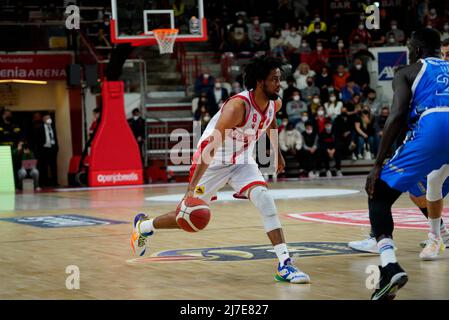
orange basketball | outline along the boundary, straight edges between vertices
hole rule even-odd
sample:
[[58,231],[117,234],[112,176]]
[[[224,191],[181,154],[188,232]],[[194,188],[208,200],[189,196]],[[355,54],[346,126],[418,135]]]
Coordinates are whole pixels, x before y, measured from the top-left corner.
[[179,226],[184,230],[190,232],[196,232],[201,230],[205,228],[208,224],[211,216],[208,204],[202,200],[197,198],[190,197],[183,200],[177,209],[177,213],[176,220]]

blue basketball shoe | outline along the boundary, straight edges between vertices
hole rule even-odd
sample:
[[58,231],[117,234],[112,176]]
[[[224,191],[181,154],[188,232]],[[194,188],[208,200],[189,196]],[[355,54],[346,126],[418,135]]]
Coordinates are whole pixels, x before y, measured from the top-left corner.
[[153,231],[146,233],[140,233],[140,224],[144,221],[149,220],[148,216],[142,213],[138,213],[134,218],[133,225],[133,229],[131,237],[131,242],[130,240],[131,247],[134,253],[139,256],[143,256],[148,248],[147,242],[148,244],[148,239],[153,233]]
[[275,276],[275,280],[278,281],[288,282],[297,284],[301,284],[310,283],[310,279],[309,276],[300,270],[294,265],[293,264],[290,258],[288,258],[285,262],[283,266],[281,268],[280,262],[278,265],[278,269]]

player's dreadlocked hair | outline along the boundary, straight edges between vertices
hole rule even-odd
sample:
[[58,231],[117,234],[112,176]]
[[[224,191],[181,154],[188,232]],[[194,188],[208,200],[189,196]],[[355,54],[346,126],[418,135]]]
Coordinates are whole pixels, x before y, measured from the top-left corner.
[[282,64],[280,60],[272,57],[268,57],[264,55],[264,56],[257,57],[251,60],[251,62],[245,67],[244,74],[244,84],[248,90],[255,89],[257,84],[257,81],[261,80],[265,80],[273,69],[279,68],[281,69]]

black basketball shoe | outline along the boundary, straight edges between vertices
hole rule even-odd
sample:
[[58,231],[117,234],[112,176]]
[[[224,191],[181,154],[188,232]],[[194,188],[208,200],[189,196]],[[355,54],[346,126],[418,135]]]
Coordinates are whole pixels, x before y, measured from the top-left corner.
[[408,277],[405,271],[400,267],[398,263],[390,263],[384,267],[379,267],[380,271],[380,275],[379,288],[375,290],[371,298],[373,300],[392,300],[395,298],[397,291],[403,287],[408,281]]

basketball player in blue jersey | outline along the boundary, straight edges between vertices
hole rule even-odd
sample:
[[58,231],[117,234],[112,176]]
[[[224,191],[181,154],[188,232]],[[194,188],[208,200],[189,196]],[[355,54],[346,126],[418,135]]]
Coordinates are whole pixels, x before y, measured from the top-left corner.
[[[449,62],[439,59],[440,45],[440,34],[435,30],[426,28],[413,33],[410,41],[409,56],[411,65],[399,70],[396,74],[393,81],[394,97],[390,115],[385,125],[384,132],[374,166],[367,178],[365,188],[369,197],[368,201],[370,220],[373,233],[376,238],[381,260],[380,275],[378,286],[372,296],[372,300],[394,299],[397,291],[405,285],[408,280],[408,276],[398,263],[395,255],[393,237],[394,224],[391,210],[392,206],[402,193],[411,189],[420,179],[449,162]],[[407,124],[409,128],[405,142],[396,152],[394,156],[384,164],[389,151],[396,138]]]

